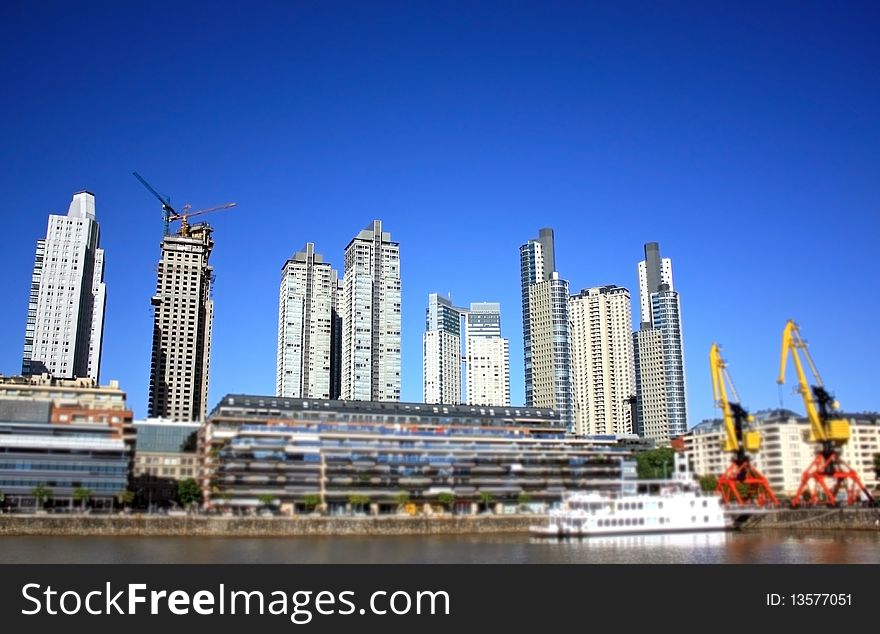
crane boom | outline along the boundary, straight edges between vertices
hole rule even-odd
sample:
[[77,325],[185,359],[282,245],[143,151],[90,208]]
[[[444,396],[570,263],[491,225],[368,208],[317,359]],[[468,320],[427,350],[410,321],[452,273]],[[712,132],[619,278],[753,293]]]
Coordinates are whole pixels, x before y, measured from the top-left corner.
[[751,417],[739,402],[739,398],[718,345],[713,343],[710,349],[710,363],[714,402],[722,410],[725,434],[722,450],[731,454],[731,462],[723,474],[718,477],[717,489],[726,503],[735,502],[740,503],[754,501],[760,506],[767,504],[778,504],[778,500],[761,472],[753,466],[748,452],[757,453],[760,448],[760,432],[748,428]]
[[[789,353],[792,358],[796,371],[798,382],[797,390],[802,396],[810,427],[809,442],[816,444],[816,455],[808,468],[803,472],[800,485],[792,502],[793,507],[804,501],[808,504],[816,504],[823,501],[830,506],[836,506],[839,492],[845,492],[848,504],[857,503],[862,495],[872,501],[871,496],[861,481],[859,474],[842,460],[839,454],[851,436],[849,422],[838,414],[839,405],[825,387],[820,375],[796,324],[793,320],[788,320],[783,332],[778,383],[784,384]],[[812,386],[809,381],[801,357],[802,352],[814,380]]]
[[156,191],[137,171],[133,171],[133,174],[149,192],[153,194],[162,204],[164,231],[163,235],[169,235],[169,225],[172,219],[172,216],[177,216],[176,210],[171,206],[169,197],[163,196]]

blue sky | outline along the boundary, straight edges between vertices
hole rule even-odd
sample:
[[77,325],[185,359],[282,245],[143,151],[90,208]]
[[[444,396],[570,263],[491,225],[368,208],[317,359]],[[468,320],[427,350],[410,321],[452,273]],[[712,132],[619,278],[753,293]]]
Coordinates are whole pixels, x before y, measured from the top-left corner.
[[[157,204],[130,174],[136,169],[176,203],[204,207],[234,199],[238,209],[214,215],[216,287],[210,404],[228,392],[273,393],[279,267],[308,240],[340,269],[345,244],[373,218],[381,218],[401,246],[403,297],[403,398],[421,399],[421,340],[428,292],[451,293],[455,302],[501,301],[503,333],[511,340],[511,392],[515,404],[523,399],[518,247],[545,225],[557,231],[557,267],[576,289],[613,282],[637,292],[636,266],[645,241],[660,241],[663,255],[671,257],[682,302],[691,424],[713,414],[707,356],[712,340],[722,344],[744,404],[754,410],[778,405],[777,372],[781,331],[787,318],[797,318],[826,382],[847,410],[879,410],[877,241],[880,236],[880,39],[880,10],[873,3],[565,3],[561,2],[139,3],[6,2],[0,10],[4,31],[0,46],[2,188],[5,220],[0,257],[6,306],[0,314],[0,372],[19,372],[34,242],[45,233],[48,213],[65,212],[73,191],[88,189],[96,193],[108,289],[102,381],[119,378],[138,417],[145,417],[151,341],[151,308],[162,226]],[[785,405],[802,409],[789,385],[783,392]]]

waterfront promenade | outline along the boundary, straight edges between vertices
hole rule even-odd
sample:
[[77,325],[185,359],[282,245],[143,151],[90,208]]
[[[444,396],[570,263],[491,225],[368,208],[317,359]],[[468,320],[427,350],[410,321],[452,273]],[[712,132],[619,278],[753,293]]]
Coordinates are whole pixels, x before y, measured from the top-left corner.
[[[530,525],[542,522],[541,515],[528,514],[496,515],[491,514],[415,516],[397,515],[353,517],[349,516],[235,517],[195,515],[174,516],[131,514],[98,515],[94,514],[46,515],[8,515],[0,515],[0,535],[35,536],[185,536],[244,537],[351,536],[430,535],[501,534],[527,533]],[[802,531],[835,530],[880,531],[880,509],[822,509],[784,510],[750,517],[738,525],[744,531],[779,529]]]

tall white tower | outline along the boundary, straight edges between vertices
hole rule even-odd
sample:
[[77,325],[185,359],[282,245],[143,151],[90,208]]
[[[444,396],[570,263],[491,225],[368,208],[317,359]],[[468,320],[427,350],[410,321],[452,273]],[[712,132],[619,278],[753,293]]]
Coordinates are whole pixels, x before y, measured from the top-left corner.
[[486,406],[510,406],[509,341],[501,336],[500,303],[471,303],[466,316],[466,332],[465,347],[467,404]]
[[348,400],[383,401],[399,401],[401,386],[401,292],[399,244],[392,241],[390,232],[383,232],[381,220],[374,220],[352,240],[345,249],[342,309],[342,345],[341,398]]
[[423,338],[423,398],[425,403],[461,404],[461,311],[453,306],[449,299],[432,292],[429,296],[428,307],[426,311],[426,328]]
[[284,397],[338,399],[338,380],[334,380],[334,372],[339,372],[338,359],[333,346],[339,344],[338,333],[334,327],[337,310],[337,273],[315,250],[314,243],[307,243],[302,251],[296,252],[284,265],[280,284],[276,376],[276,395]]
[[575,432],[580,435],[613,434],[630,434],[633,429],[630,400],[635,394],[635,384],[630,293],[627,289],[611,285],[586,289],[569,298],[572,348],[572,374],[575,414]]
[[74,194],[67,216],[50,214],[46,238],[37,242],[28,309],[22,367],[22,374],[26,376],[47,373],[59,378],[87,377],[99,381],[106,289],[103,279],[104,253],[99,246],[99,226],[96,219],[94,194],[84,191]]

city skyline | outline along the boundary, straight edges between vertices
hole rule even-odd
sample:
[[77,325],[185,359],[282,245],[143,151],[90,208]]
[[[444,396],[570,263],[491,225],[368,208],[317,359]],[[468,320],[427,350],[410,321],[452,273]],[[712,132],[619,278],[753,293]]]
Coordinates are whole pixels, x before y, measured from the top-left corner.
[[[489,297],[502,303],[510,326],[517,323],[520,295],[516,247],[542,225],[556,229],[558,268],[576,289],[615,283],[636,292],[635,266],[643,243],[656,240],[673,259],[685,320],[690,424],[714,416],[707,355],[712,340],[725,347],[744,403],[753,410],[779,405],[776,376],[781,332],[788,317],[801,322],[828,385],[848,412],[879,408],[870,361],[879,351],[869,333],[879,302],[873,293],[873,236],[878,233],[877,125],[870,113],[878,99],[873,62],[878,46],[861,10],[845,16],[813,8],[793,15],[766,9],[760,24],[703,7],[685,21],[663,17],[650,27],[614,9],[561,9],[540,19],[519,8],[500,15],[475,8],[473,19],[493,26],[490,38],[412,9],[362,30],[369,8],[358,17],[312,15],[301,24],[278,14],[256,26],[269,50],[239,35],[223,50],[210,49],[203,33],[233,22],[221,11],[194,33],[195,13],[182,9],[169,30],[196,58],[198,74],[172,51],[157,51],[139,9],[120,12],[120,27],[108,31],[94,16],[58,10],[59,20],[47,23],[37,8],[21,7],[10,19],[14,27],[2,50],[14,63],[1,71],[16,96],[4,125],[6,174],[0,175],[11,214],[1,259],[9,308],[0,319],[0,372],[18,373],[35,244],[69,193],[87,188],[98,195],[108,294],[101,378],[121,380],[139,417],[146,411],[155,266],[161,234],[160,209],[128,172],[138,168],[177,205],[237,200],[239,209],[213,216],[216,313],[209,407],[228,392],[273,393],[278,311],[278,265],[305,241],[314,241],[337,267],[348,239],[372,217],[382,218],[403,246],[402,400],[419,401],[424,300],[428,292],[452,290],[459,297]],[[520,328],[509,326],[512,403],[523,403]],[[143,59],[142,76],[165,76],[167,89],[157,92],[117,64],[134,56]],[[343,34],[333,55],[321,53],[324,28]],[[447,41],[459,41],[454,71],[437,51]],[[208,95],[223,90],[221,103],[186,98],[169,103],[167,94]],[[76,47],[59,48],[70,28],[83,35]],[[836,310],[828,311],[817,296],[834,289]],[[782,394],[786,408],[801,409],[789,385]],[[747,302],[732,302],[733,287],[748,289]],[[25,34],[44,33],[40,55]],[[277,81],[279,74],[300,77],[290,85]],[[811,257],[836,245],[834,257]],[[753,48],[737,47],[745,35]]]

